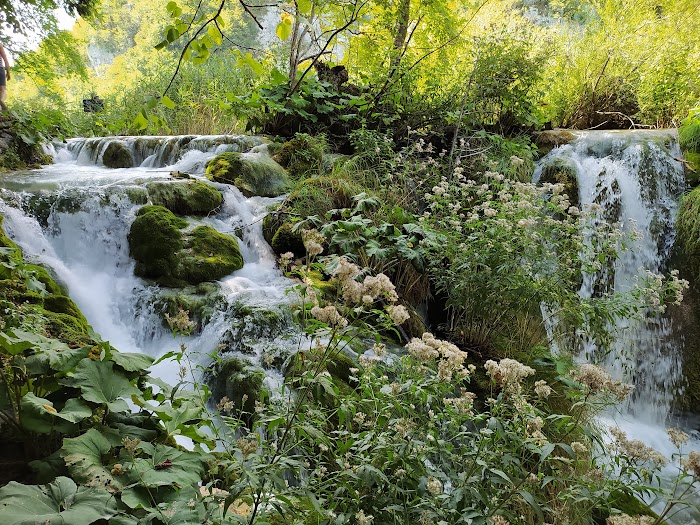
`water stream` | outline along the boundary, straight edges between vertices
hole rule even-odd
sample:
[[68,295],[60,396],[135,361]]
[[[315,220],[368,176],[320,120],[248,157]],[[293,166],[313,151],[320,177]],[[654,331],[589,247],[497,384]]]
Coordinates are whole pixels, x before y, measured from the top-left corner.
[[[5,217],[5,230],[22,248],[26,257],[51,267],[99,335],[124,352],[143,352],[157,357],[177,346],[158,309],[168,291],[133,275],[134,261],[129,255],[127,234],[141,203],[134,202],[133,194],[151,180],[169,180],[174,169],[202,179],[206,161],[224,150],[256,155],[265,148],[263,139],[252,137],[121,137],[117,139],[73,139],[55,153],[55,164],[36,170],[0,176],[0,211]],[[610,272],[586,277],[579,293],[587,298],[605,289],[623,291],[629,288],[641,272],[667,273],[675,236],[674,229],[678,199],[686,187],[675,136],[668,132],[588,132],[572,143],[555,149],[541,161],[535,175],[537,179],[546,165],[564,166],[577,176],[579,204],[599,204],[601,220],[619,222],[625,229],[633,225],[644,234]],[[301,338],[284,312],[292,297],[285,292],[294,284],[277,269],[274,255],[262,236],[261,219],[272,199],[244,196],[233,186],[216,184],[225,201],[216,215],[188,220],[203,223],[239,239],[245,267],[222,279],[212,300],[212,313],[185,343],[204,363],[214,351],[242,357],[266,370],[267,386],[274,390],[281,380],[280,363],[298,348]],[[682,325],[669,314],[619,326],[619,336],[604,359],[605,366],[617,376],[637,386],[629,404],[610,415],[610,422],[622,427],[633,438],[643,439],[669,457],[674,450],[663,430],[679,413],[672,408],[684,389],[683,358],[688,352]],[[117,140],[130,150],[136,168],[109,169],[102,166],[102,156],[109,142]],[[171,384],[177,382],[179,366],[163,363],[153,373]],[[275,327],[264,326],[249,313],[278,311]],[[584,345],[582,359],[597,349]]]
[[[541,161],[535,173],[536,180],[546,177],[547,172],[574,173],[578,188],[578,205],[596,207],[598,220],[617,224],[625,231],[635,229],[641,234],[622,255],[612,268],[603,268],[595,275],[585,275],[579,294],[589,298],[605,292],[627,292],[648,272],[666,275],[671,269],[678,203],[686,184],[675,133],[670,131],[635,131],[631,132],[581,132],[572,144],[556,148]],[[666,427],[679,426],[692,434],[689,449],[700,449],[700,437],[687,416],[676,409],[682,402],[685,387],[684,358],[695,353],[697,342],[684,337],[688,323],[680,314],[683,310],[672,306],[665,314],[651,315],[640,321],[617,320],[616,336],[606,353],[588,341],[582,341],[579,361],[595,361],[603,366],[615,377],[636,386],[627,402],[609,411],[600,421],[605,426],[618,426],[632,439],[639,439],[658,450],[670,460],[677,451],[665,432]],[[674,523],[699,523],[700,516],[683,514],[678,516]],[[675,474],[676,460],[665,470],[670,478]]]
[[[155,357],[180,346],[163,320],[162,308],[164,297],[176,291],[161,288],[134,275],[134,260],[130,257],[127,236],[130,226],[142,204],[132,202],[133,195],[149,181],[170,179],[169,171],[187,172],[202,179],[206,162],[222,151],[246,152],[263,147],[263,140],[255,137],[135,137],[119,138],[141,164],[135,168],[109,169],[101,166],[101,156],[111,139],[73,139],[55,154],[55,163],[41,169],[4,175],[0,181],[0,211],[5,217],[5,230],[23,249],[27,259],[38,261],[52,269],[100,336],[122,351],[146,353]],[[293,283],[278,270],[274,255],[262,235],[261,219],[274,199],[256,197],[246,198],[233,186],[215,184],[225,199],[216,215],[203,218],[189,218],[189,222],[206,224],[223,233],[236,236],[244,259],[244,268],[220,280],[217,293],[210,299],[212,312],[198,332],[185,340],[189,352],[198,356],[198,363],[207,364],[208,356],[216,352],[241,357],[266,370],[266,385],[274,391],[281,380],[280,360],[297,348],[299,341],[285,307],[292,300],[286,292]],[[156,367],[153,374],[172,384],[178,381],[179,365],[165,361]],[[269,327],[257,326],[255,312],[276,311],[278,320],[272,334]],[[263,355],[266,347],[274,347],[277,354],[273,360]]]

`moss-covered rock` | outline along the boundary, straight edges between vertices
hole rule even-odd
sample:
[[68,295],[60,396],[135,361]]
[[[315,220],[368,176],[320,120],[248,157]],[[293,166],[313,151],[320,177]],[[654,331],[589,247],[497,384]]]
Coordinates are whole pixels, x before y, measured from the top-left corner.
[[289,252],[293,252],[296,257],[302,257],[306,252],[302,237],[300,231],[294,231],[292,223],[287,222],[282,224],[277,230],[271,240],[270,244],[274,252],[278,255]]
[[94,343],[89,324],[77,306],[65,293],[64,288],[57,283],[46,269],[38,265],[25,263],[21,251],[13,241],[6,236],[1,227],[4,218],[0,215],[0,247],[9,248],[8,252],[0,254],[0,261],[10,263],[0,267],[0,323],[5,329],[15,328],[52,337],[74,347]]
[[195,286],[189,286],[176,290],[167,290],[163,292],[155,303],[155,308],[163,317],[163,324],[167,327],[167,321],[165,315],[173,316],[177,315],[178,311],[182,310],[187,312],[191,321],[195,322],[195,331],[199,331],[215,312],[217,302],[222,298],[220,288],[214,283],[205,282]]
[[243,267],[243,260],[235,238],[220,233],[208,226],[199,226],[188,232],[182,230],[189,224],[185,220],[176,216],[166,208],[159,206],[145,206],[139,211],[135,220],[132,224],[128,237],[131,254],[137,262],[135,272],[138,276],[154,279],[166,286],[181,286],[216,280]]
[[154,205],[162,206],[179,215],[207,215],[218,209],[223,200],[221,193],[211,185],[201,181],[190,180],[182,182],[161,181],[148,183],[146,187],[151,201]]
[[241,408],[250,414],[254,414],[255,403],[261,399],[264,372],[243,359],[231,357],[214,362],[204,377],[211,389],[212,398],[216,403],[226,396],[233,403],[236,410]]
[[217,280],[243,267],[243,259],[235,238],[218,232],[209,226],[198,226],[185,237],[183,250],[177,253],[177,262],[172,273],[175,278],[191,284]]
[[155,279],[171,275],[176,262],[176,254],[184,247],[182,230],[188,223],[183,219],[177,217],[169,210],[161,206],[145,206],[139,210],[136,218],[132,224],[128,237],[131,255],[137,261],[135,272],[138,276]]
[[284,168],[263,152],[253,152],[245,154],[230,152],[226,152],[209,161],[206,173],[207,177],[216,182],[235,185],[246,197],[256,196],[271,197],[276,197],[288,192],[291,186],[288,175]]
[[556,158],[545,164],[542,168],[540,179],[541,183],[564,184],[564,192],[568,197],[572,205],[578,206],[580,201],[579,196],[579,190],[576,167],[570,159],[560,158]]
[[677,232],[677,246],[681,249],[683,260],[683,264],[690,270],[697,282],[700,282],[700,188],[696,188],[682,198],[680,204],[676,226]]
[[112,168],[128,168],[133,167],[134,163],[133,155],[128,147],[125,143],[118,141],[110,142],[103,153],[102,161],[105,167]]
[[535,134],[534,141],[538,148],[541,154],[546,154],[554,148],[558,146],[568,144],[572,142],[576,139],[576,135],[568,129],[554,129],[552,130],[546,130]]
[[293,177],[297,178],[314,174],[320,173],[323,167],[324,153],[326,146],[325,141],[323,137],[313,137],[307,134],[297,133],[295,137],[283,144],[275,153],[273,158],[280,164],[288,170]]

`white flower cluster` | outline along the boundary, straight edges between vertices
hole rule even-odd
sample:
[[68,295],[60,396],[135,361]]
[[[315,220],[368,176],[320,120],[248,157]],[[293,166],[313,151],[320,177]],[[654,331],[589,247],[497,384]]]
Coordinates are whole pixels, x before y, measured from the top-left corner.
[[487,374],[506,392],[510,394],[520,394],[522,387],[522,380],[527,377],[535,373],[534,369],[519,362],[513,359],[507,358],[500,360],[497,364],[494,360],[489,360],[484,364]]
[[683,466],[687,469],[692,472],[695,477],[700,479],[700,452],[696,451],[691,451],[686,459],[683,460]]
[[624,400],[631,392],[634,388],[633,386],[613,379],[608,372],[596,365],[586,363],[581,365],[576,369],[571,371],[570,374],[577,382],[583,385],[587,394],[592,394],[607,393],[612,395],[619,401]]
[[306,229],[301,232],[303,243],[309,256],[313,257],[322,253],[323,251],[323,245],[327,239],[316,229]]
[[611,427],[610,432],[615,438],[615,445],[617,449],[623,453],[626,457],[634,462],[649,462],[658,467],[665,465],[668,461],[663,455],[654,449],[646,445],[641,440],[629,440],[624,432],[620,429],[616,427]]
[[473,410],[474,400],[476,398],[476,394],[467,391],[463,391],[461,397],[451,398],[447,398],[443,400],[446,405],[451,405],[455,407],[459,413],[464,415],[469,416],[473,414]]
[[311,315],[318,320],[329,325],[334,327],[343,328],[348,325],[348,320],[339,313],[336,307],[332,305],[329,305],[323,308],[315,305],[311,310]]
[[626,514],[623,514],[615,516],[611,516],[606,519],[606,525],[653,525],[656,521],[656,519],[650,516],[630,516]]
[[464,362],[468,354],[461,350],[455,345],[446,341],[440,340],[435,338],[432,333],[425,332],[420,339],[414,338],[405,346],[409,354],[421,362],[426,362],[441,358],[438,364],[438,377],[443,380],[450,381],[455,374],[461,378],[467,377],[469,373],[468,369],[464,367]]

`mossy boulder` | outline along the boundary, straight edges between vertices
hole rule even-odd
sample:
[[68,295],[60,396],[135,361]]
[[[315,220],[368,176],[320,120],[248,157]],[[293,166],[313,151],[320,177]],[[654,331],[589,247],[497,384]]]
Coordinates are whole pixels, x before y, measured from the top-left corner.
[[211,185],[201,181],[190,180],[182,182],[161,181],[148,183],[146,186],[152,205],[163,206],[176,214],[201,216],[210,214],[219,208],[223,200],[222,194]]
[[254,414],[255,402],[261,400],[263,380],[265,376],[263,371],[255,367],[247,361],[240,358],[230,357],[214,362],[205,376],[205,380],[210,387],[212,399],[217,402],[226,397],[233,402],[235,409],[241,409],[250,414]]
[[129,147],[124,143],[119,141],[109,142],[103,153],[102,161],[105,167],[112,168],[129,168],[134,166],[134,159]]
[[256,196],[269,197],[276,197],[288,192],[291,186],[288,175],[284,168],[277,163],[264,152],[253,152],[244,154],[232,152],[226,152],[212,159],[207,165],[206,176],[216,182],[235,185],[246,197]]
[[138,211],[137,216],[131,226],[128,236],[131,256],[137,261],[135,271],[136,275],[147,278],[158,278],[171,275],[177,261],[176,254],[184,247],[182,229],[188,225],[187,221],[174,215],[170,210],[161,206],[145,206]]
[[689,184],[693,186],[697,186],[700,179],[700,114],[695,114],[685,119],[682,123],[678,130],[678,136],[679,144],[686,161],[686,174]]
[[696,282],[700,282],[700,188],[696,188],[682,198],[680,204],[677,220],[676,228],[677,232],[677,245],[681,252],[683,263],[691,272]]
[[198,226],[185,237],[184,248],[177,255],[177,263],[173,271],[173,276],[177,279],[193,284],[217,280],[243,267],[243,260],[236,239],[230,236],[223,234],[208,226]]
[[572,160],[562,158],[555,158],[543,165],[540,178],[540,183],[564,184],[564,192],[569,198],[571,204],[576,206],[580,203],[579,194],[579,187],[577,177],[577,169]]
[[576,135],[572,131],[565,129],[553,129],[551,130],[547,130],[536,133],[534,137],[534,142],[542,155],[548,153],[555,147],[571,143],[576,139]]
[[318,173],[322,170],[324,161],[324,154],[326,147],[325,139],[322,137],[313,137],[307,134],[297,133],[295,137],[285,143],[275,151],[274,158],[277,162],[288,170],[292,176],[296,178]]
[[284,253],[291,252],[297,257],[301,257],[305,255],[306,251],[300,231],[294,231],[294,224],[287,222],[281,225],[276,231],[269,244],[278,256]]
[[40,334],[57,339],[73,347],[94,343],[89,324],[75,303],[67,296],[64,288],[58,284],[46,269],[38,265],[25,263],[20,249],[2,230],[3,217],[0,215],[0,247],[11,249],[0,255],[0,262],[5,262],[10,264],[0,266],[0,320],[5,329],[15,328]]
[[178,311],[182,310],[187,312],[191,321],[195,322],[195,331],[200,331],[201,329],[216,311],[216,305],[222,298],[220,287],[214,283],[204,282],[194,286],[189,286],[176,290],[167,290],[160,294],[159,298],[155,303],[155,308],[163,317],[163,324],[167,327],[167,321],[165,315],[173,316],[177,315]]
[[138,276],[154,279],[166,286],[181,286],[216,280],[243,267],[243,261],[236,239],[220,233],[208,226],[199,226],[188,232],[182,231],[189,224],[185,220],[176,216],[169,210],[161,206],[145,206],[139,211],[135,220],[132,224],[128,237],[131,254],[137,262],[135,272]]

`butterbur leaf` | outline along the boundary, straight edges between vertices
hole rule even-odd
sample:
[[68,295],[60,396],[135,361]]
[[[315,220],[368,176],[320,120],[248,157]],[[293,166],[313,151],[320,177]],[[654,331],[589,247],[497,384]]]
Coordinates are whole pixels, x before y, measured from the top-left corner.
[[69,399],[62,410],[58,411],[50,400],[38,397],[30,391],[21,399],[22,421],[23,427],[33,432],[40,433],[48,433],[54,430],[58,430],[69,431],[72,427],[71,425],[92,416],[92,410],[85,402],[79,399]]
[[116,499],[104,489],[93,487],[78,487],[74,481],[66,477],[59,477],[47,486],[25,485],[12,481],[0,489],[0,522],[4,525],[66,524],[75,525],[90,525],[100,520],[106,520],[117,514]]
[[111,351],[111,360],[121,368],[128,372],[132,372],[145,370],[154,363],[154,358],[145,354],[131,353],[124,353],[115,351]]
[[114,363],[110,361],[94,361],[90,359],[83,359],[76,368],[74,376],[75,383],[80,387],[84,399],[91,402],[107,405],[111,411],[122,411],[126,405],[122,398],[141,392],[132,385],[127,377],[121,372],[114,369]]
[[182,488],[195,485],[201,481],[204,474],[206,461],[212,457],[205,454],[198,454],[186,451],[181,451],[174,448],[158,444],[154,445],[142,442],[139,447],[149,458],[136,458],[128,470],[131,482],[154,488],[172,486]]
[[102,465],[102,456],[108,453],[111,449],[111,443],[95,429],[91,429],[77,438],[65,438],[60,452],[73,478],[80,483],[113,488],[117,488],[118,483],[111,473],[111,468]]

